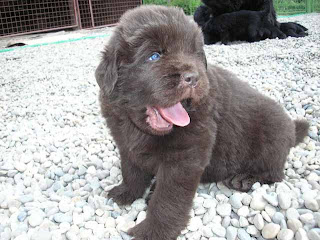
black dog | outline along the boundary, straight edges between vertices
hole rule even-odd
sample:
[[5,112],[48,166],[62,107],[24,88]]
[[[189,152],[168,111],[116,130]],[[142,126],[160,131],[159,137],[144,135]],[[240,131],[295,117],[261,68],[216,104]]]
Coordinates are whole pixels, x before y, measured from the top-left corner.
[[234,41],[238,40],[252,42],[259,41],[267,38],[272,34],[268,29],[263,27],[264,25],[263,21],[262,21],[267,13],[266,11],[261,12],[257,11],[242,10],[237,12],[227,13],[220,15],[205,23],[204,29],[205,33],[210,33],[205,35],[205,44],[212,44],[220,41],[224,44]]
[[[255,19],[259,21],[255,24],[251,21],[242,21],[243,25],[240,27],[243,29],[247,29],[255,25],[259,29],[255,29],[258,34],[254,39],[256,41],[262,40],[269,37],[270,39],[277,38],[283,39],[289,36],[296,37],[308,36],[307,31],[308,29],[299,24],[295,23],[281,24],[277,22],[276,15],[272,0],[258,0],[254,1],[248,0],[231,0],[227,1],[221,0],[201,0],[205,5],[197,8],[194,15],[194,19],[203,30],[206,45],[207,44],[212,44],[223,39],[216,37],[221,35],[214,30],[219,30],[224,29],[226,25],[232,26],[235,21],[224,18],[225,22],[219,21],[219,23],[215,22],[215,18],[219,17],[225,14],[234,13],[239,13],[243,10],[254,11],[258,14],[263,12],[262,18],[256,17]],[[252,41],[252,31],[242,32],[242,34],[237,34],[240,25],[235,25],[234,28],[229,28],[229,30],[235,38],[234,40],[239,40]],[[245,15],[242,14],[242,20]],[[261,25],[260,19],[263,23]]]
[[292,121],[277,103],[261,94],[229,72],[213,65],[208,65],[203,48],[202,30],[179,9],[156,6],[142,6],[124,14],[104,51],[102,60],[96,71],[96,78],[100,88],[100,98],[101,110],[120,152],[123,182],[108,193],[118,204],[131,204],[136,198],[141,198],[155,175],[157,183],[149,204],[146,219],[128,231],[137,240],[171,240],[176,238],[187,225],[194,195],[200,182],[224,181],[229,187],[243,191],[249,190],[255,181],[270,183],[282,180],[284,176],[283,169],[289,150],[303,140],[307,133],[309,124],[304,121]]

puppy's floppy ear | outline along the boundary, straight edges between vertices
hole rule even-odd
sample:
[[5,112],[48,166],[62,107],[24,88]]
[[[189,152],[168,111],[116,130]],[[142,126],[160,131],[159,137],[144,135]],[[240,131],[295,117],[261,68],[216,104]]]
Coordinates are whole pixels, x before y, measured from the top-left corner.
[[103,53],[103,57],[100,63],[95,72],[95,77],[98,84],[101,90],[103,90],[105,94],[110,95],[113,90],[118,78],[117,54],[115,48],[110,46],[111,47],[106,47],[104,52]]

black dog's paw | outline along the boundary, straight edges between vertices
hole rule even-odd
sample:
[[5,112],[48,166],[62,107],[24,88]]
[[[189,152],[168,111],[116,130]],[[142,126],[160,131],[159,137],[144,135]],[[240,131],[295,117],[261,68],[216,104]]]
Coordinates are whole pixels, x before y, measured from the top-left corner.
[[170,236],[170,231],[161,230],[159,224],[150,224],[149,221],[144,220],[139,224],[129,230],[128,233],[131,236],[133,236],[133,240],[176,240],[177,236]]
[[280,28],[281,31],[284,32],[287,36],[296,37],[304,37],[308,35],[308,33],[306,32],[308,29],[301,25],[297,23],[291,22],[287,22],[289,23],[281,23]]
[[108,198],[112,198],[117,204],[122,205],[128,205],[135,201],[137,198],[137,197],[133,195],[123,183],[119,184],[121,185],[115,187],[109,191],[108,196]]
[[251,189],[253,184],[259,181],[258,177],[256,177],[246,174],[240,174],[230,177],[223,181],[224,184],[228,187],[235,190],[243,192],[247,192]]

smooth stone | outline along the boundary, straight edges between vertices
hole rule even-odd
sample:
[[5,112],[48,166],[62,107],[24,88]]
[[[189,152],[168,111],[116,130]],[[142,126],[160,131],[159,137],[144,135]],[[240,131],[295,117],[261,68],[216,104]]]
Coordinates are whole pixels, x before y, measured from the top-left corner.
[[230,226],[228,228],[227,226],[226,235],[226,239],[229,240],[236,240],[238,232],[238,229],[236,227]]
[[202,215],[207,212],[207,208],[206,210],[205,208],[201,206],[202,207],[198,207],[198,208],[194,210],[195,215]]
[[235,228],[239,228],[240,227],[239,220],[235,219],[231,219],[231,222],[232,226],[237,227]]
[[245,193],[241,196],[243,197],[242,200],[242,204],[248,206],[249,206],[252,200],[252,196],[246,193]]
[[204,199],[203,203],[203,207],[207,208],[208,209],[212,208],[213,206],[213,208],[216,207],[216,203],[214,199]]
[[61,233],[65,233],[70,230],[71,226],[70,223],[66,222],[62,222],[64,223],[60,223],[59,228]]
[[281,229],[287,229],[288,227],[287,228],[287,223],[285,219],[283,219],[282,221],[281,219],[280,225]]
[[240,216],[247,217],[248,216],[250,211],[249,210],[248,206],[242,206],[242,207],[238,209],[237,214]]
[[277,185],[276,192],[279,196],[280,193],[287,193],[287,194],[291,192],[290,188],[284,183],[282,182],[278,184]]
[[231,220],[230,216],[228,216],[224,217],[224,219],[222,221],[221,225],[225,228],[226,228],[230,225],[231,221]]
[[57,191],[63,187],[61,183],[60,182],[56,182],[52,185],[52,189],[56,192]]
[[211,227],[212,225],[211,229],[213,233],[219,237],[225,237],[226,233],[226,229],[219,224],[212,224]]
[[26,164],[22,162],[16,161],[14,164],[15,169],[19,171],[20,172],[25,172],[27,169],[27,165]]
[[285,210],[289,208],[290,208],[291,204],[291,195],[287,193],[282,192],[278,194],[278,198],[279,204],[280,207]]
[[310,229],[312,230],[308,231],[307,236],[308,236],[310,240],[320,240],[320,228],[319,231],[318,231],[314,229]]
[[19,222],[23,222],[27,216],[27,213],[25,211],[21,211],[23,212],[20,212],[18,216],[17,217],[17,218]]
[[38,213],[39,212],[35,212],[31,214],[28,219],[28,224],[29,222],[30,226],[34,227],[38,226],[42,223],[44,218],[44,214]]
[[267,203],[263,197],[262,196],[262,195],[257,193],[257,194],[254,195],[250,204],[250,207],[255,210],[264,210],[264,209],[267,204]]
[[251,240],[251,239],[250,235],[243,229],[241,227],[238,231],[238,235],[237,235],[239,239],[240,240]]
[[194,217],[192,218],[191,218],[188,227],[187,225],[187,229],[193,232],[196,231],[202,227],[203,225],[202,221],[200,217]]
[[313,214],[309,213],[308,213],[301,215],[300,218],[301,221],[306,224],[310,224],[313,223],[314,219]]
[[126,233],[122,231],[121,230],[120,234],[123,240],[132,240],[132,237]]
[[307,233],[303,228],[299,228],[297,232],[295,234],[295,239],[298,240],[307,240],[309,239],[307,235]]
[[269,215],[264,211],[262,211],[261,214],[262,216],[265,220],[266,221],[270,223],[271,221],[271,219]]
[[83,165],[80,165],[77,173],[80,177],[81,176],[85,174],[87,170]]
[[211,229],[212,228],[208,226],[204,226],[202,229],[202,235],[207,238],[213,237],[214,235]]
[[55,222],[59,223],[66,222],[71,223],[72,221],[72,216],[67,215],[62,213],[58,213],[54,215],[53,218]]
[[96,221],[89,221],[85,223],[84,226],[85,228],[95,230],[97,228],[98,224]]
[[251,226],[248,226],[246,230],[248,234],[252,235],[250,236],[254,236],[258,235],[259,231],[254,225],[249,225]]
[[22,234],[18,236],[13,240],[29,240],[29,238],[27,234],[28,233],[22,233]]
[[277,207],[279,203],[278,201],[278,197],[276,193],[274,192],[272,192],[268,194],[263,194],[263,198],[269,203],[273,206]]
[[266,239],[271,239],[276,237],[280,230],[280,225],[272,223],[267,223],[269,224],[266,224],[262,230],[262,236]]
[[226,216],[230,216],[231,212],[231,205],[227,203],[223,203],[225,204],[221,204],[217,205],[216,210],[219,215],[223,217]]
[[68,183],[72,181],[73,181],[73,176],[69,174],[65,174],[63,177],[63,181],[67,183]]
[[269,216],[271,219],[273,216],[277,211],[277,209],[273,206],[269,204],[267,206],[266,204],[265,211]]
[[297,219],[289,219],[287,222],[288,228],[292,230],[294,232],[296,232],[298,229],[303,227],[302,223]]
[[204,214],[203,219],[203,224],[206,225],[211,222],[212,222],[212,221],[216,215],[216,209],[217,208],[213,207],[211,208]]
[[34,197],[30,194],[26,195],[23,195],[19,197],[19,201],[24,204],[28,202],[32,202],[34,199]]
[[114,218],[110,217],[108,217],[105,222],[105,228],[108,228],[106,229],[110,228],[111,229],[116,227],[116,220]]
[[306,208],[307,208],[313,211],[318,211],[319,209],[319,205],[317,201],[315,200],[317,199],[313,199],[309,198],[307,199],[306,199],[304,203]]
[[297,210],[293,208],[289,208],[288,210],[287,208],[286,215],[286,216],[288,220],[293,219],[298,219],[300,215],[298,211]]
[[253,220],[254,225],[258,230],[262,230],[264,226],[264,220],[261,214],[256,214]]
[[51,240],[52,238],[52,234],[49,230],[43,229],[40,228],[31,235],[31,240]]
[[243,206],[242,201],[243,199],[241,193],[237,192],[235,192],[231,197],[230,195],[229,201],[232,207],[238,209],[242,207]]
[[66,212],[70,211],[71,205],[71,203],[69,201],[63,200],[59,202],[59,208],[62,213],[66,213]]
[[273,215],[272,220],[273,222],[277,224],[280,224],[281,221],[285,219],[284,215],[281,213],[279,212],[277,212]]
[[249,223],[248,220],[244,217],[240,216],[239,221],[240,227],[243,227],[241,228],[246,227],[250,224]]
[[277,239],[280,240],[292,240],[294,237],[294,232],[292,230],[288,229],[281,229],[277,235]]
[[96,171],[97,173],[95,166],[91,166],[87,169],[87,173],[91,175],[96,175]]

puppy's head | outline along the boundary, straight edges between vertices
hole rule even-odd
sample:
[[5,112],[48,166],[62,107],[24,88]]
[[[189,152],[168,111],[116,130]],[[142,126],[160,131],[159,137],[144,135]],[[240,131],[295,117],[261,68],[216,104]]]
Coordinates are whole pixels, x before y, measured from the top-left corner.
[[206,72],[207,65],[203,47],[203,38],[202,33],[197,24],[186,17],[182,10],[173,7],[151,6],[143,6],[126,12],[121,19],[103,54],[103,58],[96,71],[96,79],[108,104],[122,109],[122,113],[127,114],[132,122],[142,130],[152,134],[161,135],[169,133],[175,126],[184,127],[190,124],[189,110],[198,105],[208,95],[209,84]]

